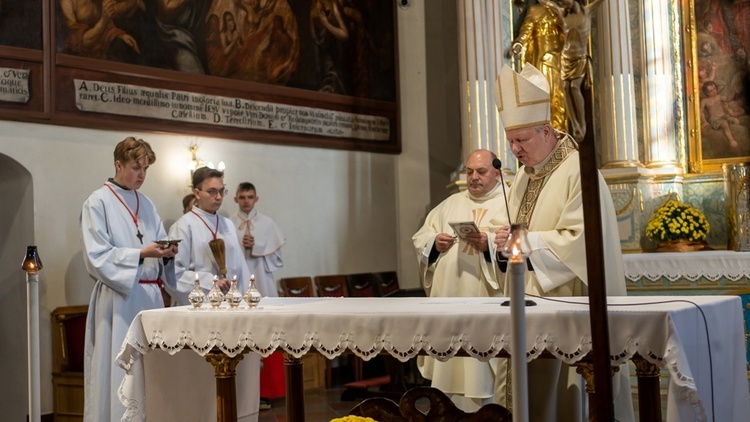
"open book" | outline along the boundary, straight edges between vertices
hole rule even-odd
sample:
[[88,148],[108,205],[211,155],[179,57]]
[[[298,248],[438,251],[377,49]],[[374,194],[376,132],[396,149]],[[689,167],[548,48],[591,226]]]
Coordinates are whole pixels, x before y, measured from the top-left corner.
[[462,238],[460,239],[465,239],[466,235],[470,233],[478,233],[479,229],[473,221],[465,221],[463,222],[449,222],[449,224],[453,229],[457,237]]

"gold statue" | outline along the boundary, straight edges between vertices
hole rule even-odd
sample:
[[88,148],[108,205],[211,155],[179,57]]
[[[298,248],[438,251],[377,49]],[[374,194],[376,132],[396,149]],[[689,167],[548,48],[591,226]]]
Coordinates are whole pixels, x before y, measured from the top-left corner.
[[551,104],[551,123],[556,129],[567,132],[567,119],[565,103],[565,94],[562,83],[561,62],[561,56],[565,38],[562,21],[552,10],[542,5],[534,4],[529,7],[519,30],[518,35],[512,44],[511,50],[519,59],[521,66],[527,62],[533,65],[544,74],[550,86]]
[[585,103],[582,91],[582,85],[585,81],[589,87],[592,79],[591,58],[588,54],[588,44],[591,31],[591,13],[600,5],[603,0],[594,0],[584,5],[575,0],[539,0],[539,3],[554,11],[562,22],[565,36],[561,59],[562,71],[562,81],[565,94],[566,107],[570,120],[572,134],[577,141],[582,141],[586,133],[585,110]]

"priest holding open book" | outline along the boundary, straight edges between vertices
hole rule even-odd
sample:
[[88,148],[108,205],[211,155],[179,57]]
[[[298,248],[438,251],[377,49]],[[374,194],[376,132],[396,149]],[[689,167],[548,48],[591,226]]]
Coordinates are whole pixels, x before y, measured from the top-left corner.
[[[451,196],[434,208],[427,216],[424,224],[412,239],[418,257],[422,284],[429,297],[481,297],[500,296],[504,275],[499,271],[494,252],[494,232],[500,227],[508,224],[500,171],[492,165],[496,157],[493,152],[480,149],[472,152],[465,161],[467,189]],[[420,358],[419,366],[423,376],[432,381],[432,385],[445,393],[464,411],[475,411],[484,404],[492,402],[494,378],[497,360],[483,362],[470,358],[453,358],[446,362],[439,362],[432,358]]]

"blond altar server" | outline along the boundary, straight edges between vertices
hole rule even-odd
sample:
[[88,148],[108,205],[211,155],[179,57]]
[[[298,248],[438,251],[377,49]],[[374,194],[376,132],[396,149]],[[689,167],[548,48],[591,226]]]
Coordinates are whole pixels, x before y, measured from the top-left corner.
[[[188,295],[194,287],[195,276],[198,275],[201,287],[206,294],[211,288],[213,275],[219,275],[218,287],[225,293],[230,287],[231,277],[237,276],[238,287],[243,294],[247,291],[250,274],[243,256],[243,250],[237,239],[235,226],[229,218],[223,216],[218,212],[228,192],[224,185],[223,172],[205,167],[195,170],[192,180],[196,202],[192,209],[181,216],[170,228],[169,235],[171,239],[181,239],[180,249],[175,258],[175,270],[177,278],[177,291],[173,296],[175,305],[189,305]],[[237,408],[238,420],[243,421],[257,420],[259,405],[258,397],[260,360],[259,355],[249,352],[237,366]],[[193,387],[179,398],[185,405],[173,410],[183,417],[170,416],[177,420],[210,420],[216,418],[214,388],[197,389]],[[224,246],[223,263],[220,255],[213,253],[210,242],[222,239]],[[189,350],[184,356],[186,366],[198,355]],[[181,371],[171,376],[187,376],[183,383],[190,383],[189,375]],[[225,276],[221,276],[222,268],[226,271]],[[173,392],[162,392],[166,397]],[[205,361],[195,363],[205,365]]]
[[234,199],[239,207],[238,212],[230,217],[231,221],[236,225],[239,242],[243,246],[246,260],[250,273],[255,275],[256,286],[263,296],[278,297],[277,286],[273,274],[273,272],[284,266],[281,249],[285,243],[285,237],[273,219],[259,212],[255,207],[259,199],[255,186],[249,182],[243,182],[238,185]]
[[[500,273],[496,264],[493,239],[495,230],[507,224],[505,201],[500,179],[500,171],[493,166],[493,160],[497,158],[491,151],[479,149],[472,152],[466,159],[467,190],[452,195],[437,206],[428,214],[424,224],[412,239],[417,254],[422,285],[429,297],[487,297],[500,295],[504,275]],[[483,362],[470,358],[453,358],[443,363],[432,358],[420,358],[419,366],[423,376],[432,381],[432,385],[450,396],[452,401],[465,411],[474,411],[483,405],[492,401],[496,360]],[[473,222],[479,231],[465,234],[465,238],[457,237],[451,222]]]
[[[555,130],[550,123],[549,89],[545,76],[529,63],[518,74],[505,65],[497,78],[497,106],[512,152],[523,165],[518,171],[509,193],[509,210],[514,223],[527,223],[529,232],[528,238],[532,248],[529,258],[533,271],[526,272],[525,291],[530,294],[545,296],[575,296],[587,294],[587,276],[578,146],[569,134]],[[571,421],[582,420],[585,411],[583,390],[574,387],[582,387],[582,377],[556,359],[536,359],[529,364],[530,421]],[[600,200],[607,294],[613,296],[626,296],[625,282],[616,216],[612,200],[603,177],[599,174]],[[632,421],[634,417],[627,364],[614,376],[615,416],[618,421]],[[496,379],[496,401],[506,407],[511,404],[511,387],[506,381],[511,367],[504,362],[500,367],[506,367],[507,371],[500,371]],[[499,229],[495,234],[496,246],[504,243],[508,236],[508,226]],[[502,290],[507,292],[507,283]]]
[[177,245],[163,246],[153,242],[167,237],[162,221],[150,199],[137,191],[145,181],[148,168],[157,159],[148,142],[130,136],[116,145],[114,152],[115,176],[91,194],[83,204],[80,220],[84,261],[88,272],[96,281],[91,295],[85,333],[84,376],[84,421],[119,421],[126,412],[118,397],[118,390],[125,376],[125,371],[114,363],[130,325],[137,313],[143,310],[164,307],[161,285],[172,291],[175,286],[174,256],[178,249]]

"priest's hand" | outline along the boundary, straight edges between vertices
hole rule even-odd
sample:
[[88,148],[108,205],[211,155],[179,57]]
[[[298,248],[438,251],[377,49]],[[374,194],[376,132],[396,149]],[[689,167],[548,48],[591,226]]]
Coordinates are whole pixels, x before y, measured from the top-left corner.
[[488,238],[487,233],[483,232],[473,232],[466,234],[465,239],[474,249],[480,252],[488,251]]
[[436,236],[435,241],[435,249],[441,253],[445,252],[452,246],[456,239],[452,235],[445,233],[441,233]]
[[506,242],[509,236],[509,230],[510,230],[509,226],[503,226],[498,229],[495,233],[494,243],[498,251],[502,249]]

